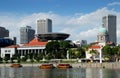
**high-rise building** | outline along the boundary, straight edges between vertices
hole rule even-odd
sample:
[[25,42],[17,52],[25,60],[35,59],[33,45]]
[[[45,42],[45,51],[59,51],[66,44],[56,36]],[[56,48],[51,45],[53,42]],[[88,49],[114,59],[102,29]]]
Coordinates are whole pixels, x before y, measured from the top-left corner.
[[9,37],[9,31],[3,27],[0,27],[0,38]]
[[117,41],[116,34],[116,16],[114,15],[106,15],[108,16],[104,16],[102,19],[103,25],[101,26],[107,29],[108,39],[108,41],[110,41],[114,43],[114,44],[118,43],[115,41]]
[[44,33],[52,32],[52,20],[50,19],[47,19],[43,20],[37,20],[37,34],[46,34]]
[[30,41],[34,38],[35,34],[35,30],[30,27],[32,26],[27,26],[25,27],[21,27],[20,30],[20,43],[22,44],[29,43],[29,41]]

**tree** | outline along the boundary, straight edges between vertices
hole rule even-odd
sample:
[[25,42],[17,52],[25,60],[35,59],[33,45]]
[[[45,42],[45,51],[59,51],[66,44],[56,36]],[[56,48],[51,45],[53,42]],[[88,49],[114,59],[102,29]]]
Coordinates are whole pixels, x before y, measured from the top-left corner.
[[[58,50],[59,52],[60,46],[58,41],[52,41],[50,42],[46,45],[45,51],[46,49],[47,53],[46,56],[49,52],[51,54],[48,54],[52,57],[50,58],[58,58],[56,57]],[[44,56],[45,56],[45,55],[44,54]]]
[[35,61],[33,59],[34,55],[33,53],[32,53],[30,53],[29,56],[30,61],[33,62]]
[[69,54],[69,58],[72,59],[73,55],[73,50],[71,48],[68,50]]
[[34,59],[38,62],[43,59],[43,55],[41,54],[35,54],[34,57]]
[[67,50],[71,47],[70,43],[67,41],[53,41],[49,42],[46,46],[46,54],[44,54],[44,57],[46,57],[50,59],[51,58],[62,59],[60,58],[65,59],[67,54]]
[[79,47],[78,46],[77,51],[79,51],[79,58],[85,58],[85,49],[83,47]]
[[62,58],[66,58],[67,54],[67,50],[71,47],[73,46],[67,41],[63,41],[63,40],[59,42],[60,46],[60,53],[58,54],[60,54]]
[[114,48],[112,45],[112,47],[108,45],[104,46],[102,50],[102,55],[103,53],[104,58],[108,58],[112,61],[116,60],[117,57],[115,56],[119,55],[119,48],[115,46]]

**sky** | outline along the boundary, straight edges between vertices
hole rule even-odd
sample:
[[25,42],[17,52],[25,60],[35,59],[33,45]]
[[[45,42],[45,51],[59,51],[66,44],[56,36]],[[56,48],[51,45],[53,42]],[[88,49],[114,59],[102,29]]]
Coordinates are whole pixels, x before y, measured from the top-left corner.
[[67,33],[71,35],[70,36],[68,39],[69,40],[87,40],[88,42],[89,43],[97,41],[97,36],[99,32],[99,30],[102,26],[102,17],[108,15],[108,14],[112,14],[117,16],[117,43],[120,43],[120,7],[120,0],[0,0],[0,26],[4,27],[9,30],[10,34],[10,37],[17,37],[17,41],[19,44],[20,35],[20,31],[19,33],[20,27],[25,27],[26,25],[30,26],[34,29],[36,30],[36,24],[38,19],[44,19],[48,18],[52,19],[53,28],[53,32]]

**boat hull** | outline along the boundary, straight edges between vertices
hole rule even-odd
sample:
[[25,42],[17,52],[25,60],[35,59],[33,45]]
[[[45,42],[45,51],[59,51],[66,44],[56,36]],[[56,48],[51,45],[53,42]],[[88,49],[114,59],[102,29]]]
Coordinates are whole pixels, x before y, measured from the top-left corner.
[[69,64],[58,64],[57,68],[64,69],[72,68],[73,67]]
[[52,65],[54,64],[43,64],[38,67],[41,69],[51,69],[56,68]]
[[9,67],[18,68],[23,66],[20,64],[13,64]]

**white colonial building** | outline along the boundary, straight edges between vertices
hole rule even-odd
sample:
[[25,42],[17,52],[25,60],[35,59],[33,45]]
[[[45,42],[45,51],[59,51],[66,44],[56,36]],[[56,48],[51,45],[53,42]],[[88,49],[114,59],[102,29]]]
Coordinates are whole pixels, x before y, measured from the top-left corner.
[[3,48],[1,48],[1,57],[3,58],[7,56],[7,57],[11,58],[13,55],[18,54],[21,56],[23,56],[27,54],[32,53],[37,54],[45,52],[45,47],[48,42],[44,42],[39,40],[39,38],[35,37],[32,41],[27,44],[21,45],[22,46],[18,45],[14,45]]
[[[102,51],[103,45],[102,45],[98,43],[95,44],[89,47],[87,51],[86,52],[86,59],[87,59],[100,60],[102,57]],[[91,53],[92,50],[96,51],[96,53]]]

